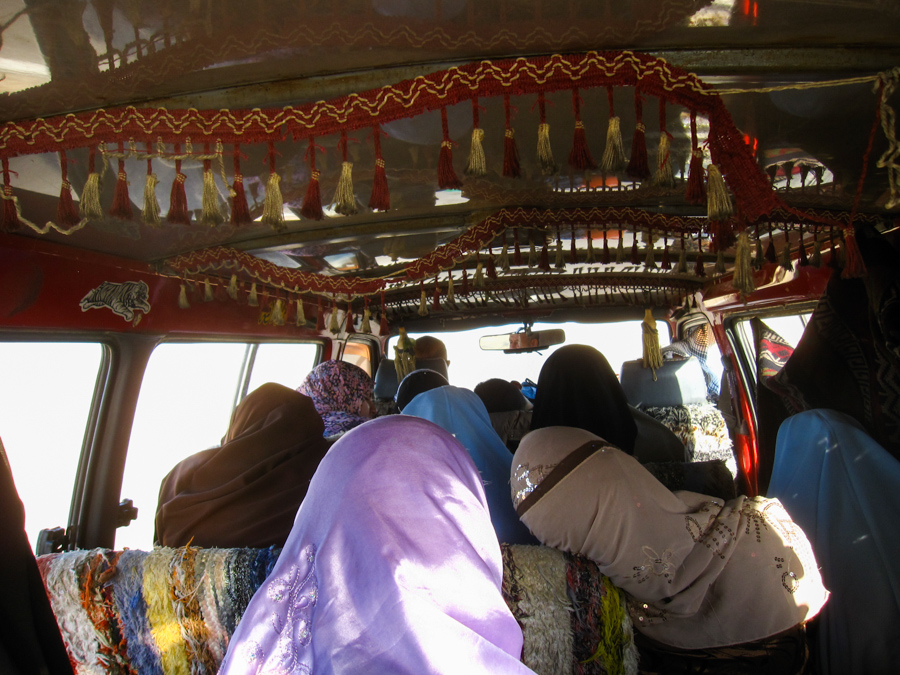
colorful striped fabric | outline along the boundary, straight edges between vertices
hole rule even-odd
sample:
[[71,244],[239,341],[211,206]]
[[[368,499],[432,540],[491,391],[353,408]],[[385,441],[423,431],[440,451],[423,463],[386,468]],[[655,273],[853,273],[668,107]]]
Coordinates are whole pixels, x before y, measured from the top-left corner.
[[[186,547],[117,551],[99,549],[41,556],[37,562],[77,675],[108,673],[115,675],[215,675],[222,661],[231,635],[253,595],[272,569],[281,549],[204,549]],[[606,673],[606,667],[598,658],[587,664],[579,662],[595,653],[613,654],[607,661],[616,664],[612,672],[636,673],[633,635],[628,617],[606,631],[601,624],[611,597],[595,563],[545,547],[504,545],[504,597],[526,634],[523,661],[538,672]],[[621,604],[621,593],[613,600]]]

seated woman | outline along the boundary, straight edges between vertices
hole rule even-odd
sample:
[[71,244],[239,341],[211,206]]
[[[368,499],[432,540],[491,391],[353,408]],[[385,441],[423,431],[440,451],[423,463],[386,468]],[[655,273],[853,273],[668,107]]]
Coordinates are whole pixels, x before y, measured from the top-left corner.
[[401,414],[379,418],[344,435],[321,463],[274,570],[255,594],[232,637],[219,675],[270,673],[532,673],[519,659],[523,644],[522,632],[500,593],[503,575],[500,548],[493,532],[479,473],[463,447],[448,433],[428,421]]
[[509,497],[509,476],[512,456],[492,427],[486,410],[479,397],[469,390],[448,385],[426,391],[415,397],[403,410],[404,414],[423,418],[433,422],[452,434],[466,448],[476,465],[484,483],[491,519],[500,542],[515,544],[534,544],[538,543],[518,518]]
[[228,430],[220,446],[197,453],[178,463],[162,481],[156,515],[156,540],[159,545],[175,547],[191,544],[202,547],[256,547],[281,546],[286,539],[298,507],[303,500],[310,480],[330,444],[322,435],[323,423],[309,398],[279,384],[267,383],[250,393],[234,410]]
[[497,378],[491,378],[476,385],[474,391],[481,399],[489,414],[492,426],[509,449],[514,452],[521,438],[530,430],[532,403],[522,394],[521,389],[509,381]]
[[795,627],[818,614],[827,597],[809,541],[777,500],[742,497],[726,502],[691,492],[670,493],[632,457],[588,431],[569,427],[550,427],[531,432],[523,440],[515,454],[511,476],[513,499],[521,519],[545,545],[591,558],[611,581],[628,595],[628,609],[650,655],[681,658],[678,650],[711,649],[768,639],[786,632],[788,650],[760,655],[767,672],[799,672],[807,653],[802,644],[789,634],[801,632]]
[[530,429],[561,425],[581,428],[596,434],[642,462],[686,461],[685,445],[665,425],[628,405],[625,394],[614,372],[603,355],[592,347],[584,345],[567,345],[557,350],[547,358],[540,372]]
[[900,543],[895,532],[900,513],[900,462],[870,436],[858,421],[846,414],[830,410],[812,410],[789,417],[778,431],[775,460],[768,495],[780,499],[789,513],[808,535],[822,567],[822,577],[833,595],[817,622],[816,641],[819,673],[894,673],[900,660],[900,574],[895,567],[900,554]]
[[430,369],[418,369],[409,373],[399,384],[395,398],[395,403],[399,412],[403,412],[404,408],[419,394],[438,387],[448,386],[449,382],[442,374]]
[[320,364],[311,371],[297,391],[311,398],[324,423],[324,437],[333,438],[361,424],[371,418],[374,381],[365,371],[354,365],[342,361],[330,360]]

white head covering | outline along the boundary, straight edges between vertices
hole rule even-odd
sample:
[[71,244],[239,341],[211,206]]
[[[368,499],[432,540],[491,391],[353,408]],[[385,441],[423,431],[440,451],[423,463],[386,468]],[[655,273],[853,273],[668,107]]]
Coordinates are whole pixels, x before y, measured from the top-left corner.
[[774,635],[816,615],[827,598],[811,547],[803,532],[794,524],[778,500],[741,497],[727,502],[691,492],[672,493],[630,456],[587,431],[568,427],[549,427],[531,432],[523,439],[513,459],[511,480],[513,499],[522,520],[544,544],[593,559],[614,584],[629,594],[629,610],[636,626],[649,637],[672,646],[689,649],[717,647],[752,641]]

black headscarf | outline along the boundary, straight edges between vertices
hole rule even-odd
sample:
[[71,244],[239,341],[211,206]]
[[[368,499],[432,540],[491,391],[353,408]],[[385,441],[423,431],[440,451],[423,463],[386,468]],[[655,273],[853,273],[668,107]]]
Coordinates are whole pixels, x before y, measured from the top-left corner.
[[234,410],[229,428],[221,446],[197,453],[179,463],[162,481],[156,516],[156,533],[159,545],[176,547],[191,544],[203,547],[263,547],[283,545],[291,529],[297,510],[305,495],[311,478],[331,444],[322,437],[324,425],[310,398],[280,384],[268,383],[251,392]]
[[542,368],[538,382],[531,425],[531,430],[553,426],[567,426],[580,428],[591,432],[610,442],[629,454],[633,454],[637,428],[629,408],[625,394],[614,372],[603,355],[592,347],[584,345],[569,345],[559,349],[548,357]]
[[397,408],[401,411],[419,394],[432,389],[449,385],[448,381],[442,374],[430,369],[423,368],[411,372],[403,378],[398,387],[396,398]]
[[478,384],[474,390],[484,404],[489,413],[527,410],[530,406],[529,402],[517,387],[511,382],[497,378],[492,378]]

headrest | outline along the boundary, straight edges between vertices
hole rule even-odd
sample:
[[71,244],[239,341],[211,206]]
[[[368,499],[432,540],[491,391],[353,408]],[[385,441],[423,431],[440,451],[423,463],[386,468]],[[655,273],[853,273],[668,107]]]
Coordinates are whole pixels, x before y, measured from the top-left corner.
[[398,409],[402,412],[407,405],[419,394],[440,387],[450,385],[446,378],[435,370],[423,368],[415,370],[403,378],[398,388],[396,396],[396,404]]
[[641,359],[623,362],[620,380],[628,401],[632,405],[638,407],[660,407],[707,403],[707,389],[701,365],[695,356],[682,360],[664,360],[662,367],[656,370],[656,381],[653,380],[652,369],[644,368]]
[[[374,380],[374,398],[379,399],[385,399],[394,400],[399,384],[394,361],[390,359],[382,359],[379,363]],[[448,371],[446,362],[440,358],[416,359],[416,370],[425,369],[435,371],[448,380]]]

